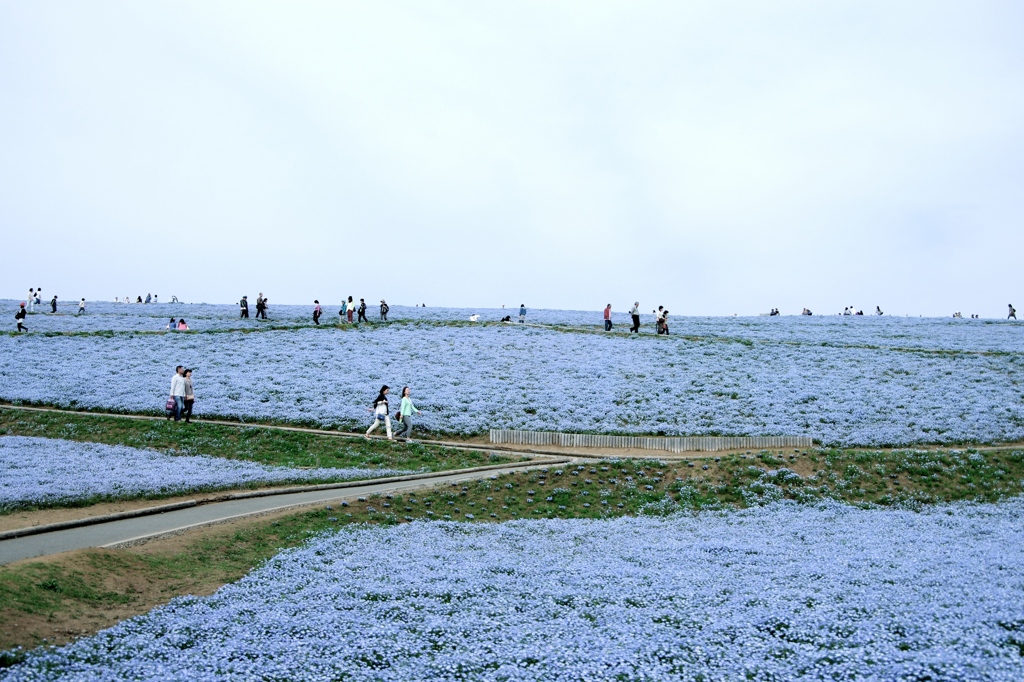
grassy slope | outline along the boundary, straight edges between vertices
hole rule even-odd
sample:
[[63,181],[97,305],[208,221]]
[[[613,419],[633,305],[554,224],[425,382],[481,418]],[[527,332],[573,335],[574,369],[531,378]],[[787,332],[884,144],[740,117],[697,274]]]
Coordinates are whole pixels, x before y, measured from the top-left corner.
[[[173,454],[194,455],[198,454],[257,462],[269,465],[295,467],[382,468],[436,471],[500,463],[511,459],[478,452],[418,444],[391,443],[380,440],[371,441],[318,434],[248,427],[228,426],[198,422],[188,425],[161,420],[146,420],[71,413],[39,412],[0,407],[0,435],[36,436],[152,449]],[[104,500],[98,498],[65,506],[83,506]]]
[[467,522],[490,522],[526,518],[604,518],[623,515],[662,514],[685,509],[743,507],[783,499],[810,502],[827,498],[851,503],[908,506],[962,500],[989,502],[1020,493],[1024,476],[1024,451],[851,451],[829,450],[800,453],[764,453],[668,463],[657,460],[610,460],[588,465],[519,472],[411,495],[373,498],[337,506],[210,530],[202,536],[163,550],[159,545],[119,551],[90,550],[41,561],[23,562],[0,570],[0,649],[40,644],[43,639],[59,643],[110,625],[127,616],[143,612],[178,595],[210,592],[221,584],[234,581],[280,550],[303,543],[313,534],[359,523],[390,525],[416,520],[449,519]]

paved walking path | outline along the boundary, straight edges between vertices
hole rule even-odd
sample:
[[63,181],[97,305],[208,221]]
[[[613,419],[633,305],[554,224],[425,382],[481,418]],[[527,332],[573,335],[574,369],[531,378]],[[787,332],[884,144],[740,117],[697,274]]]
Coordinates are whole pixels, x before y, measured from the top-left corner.
[[399,481],[379,481],[362,486],[275,495],[218,502],[150,515],[0,541],[0,564],[84,548],[126,546],[205,525],[286,509],[321,504],[377,494],[398,493],[430,487],[475,480],[513,471],[567,463],[569,459],[546,459],[523,465],[472,471],[453,471],[446,475]]

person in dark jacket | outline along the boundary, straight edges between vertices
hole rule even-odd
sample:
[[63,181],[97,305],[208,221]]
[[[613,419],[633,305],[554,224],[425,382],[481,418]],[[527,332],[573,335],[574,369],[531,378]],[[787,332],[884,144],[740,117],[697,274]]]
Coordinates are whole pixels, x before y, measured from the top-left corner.
[[249,311],[247,298],[244,294],[239,303],[240,309],[240,319],[249,319]]
[[357,322],[364,321],[368,322],[366,315],[366,311],[367,307],[364,299],[360,298],[360,303],[358,309],[358,315]]
[[387,315],[389,311],[389,307],[383,298],[380,303],[380,319],[383,321],[387,321]]
[[51,312],[56,314],[57,310],[57,295],[54,295],[50,302],[51,308]]
[[320,305],[318,300],[314,301],[315,306],[313,312],[313,320],[315,325],[319,325],[319,320],[322,314],[322,308]]
[[27,313],[25,306],[25,303],[21,303],[19,308],[15,315],[15,318],[17,322],[17,331],[20,332],[24,331],[28,331],[27,327],[23,323],[26,317]]

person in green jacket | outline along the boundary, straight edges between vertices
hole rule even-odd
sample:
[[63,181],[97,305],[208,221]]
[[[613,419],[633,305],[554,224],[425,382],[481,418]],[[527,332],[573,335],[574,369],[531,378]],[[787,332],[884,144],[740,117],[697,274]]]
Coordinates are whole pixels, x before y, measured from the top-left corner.
[[395,434],[395,438],[403,438],[407,440],[411,439],[412,433],[412,421],[411,417],[414,412],[419,416],[420,412],[413,403],[411,399],[411,390],[408,386],[403,388],[399,412],[400,416],[400,423],[399,428]]

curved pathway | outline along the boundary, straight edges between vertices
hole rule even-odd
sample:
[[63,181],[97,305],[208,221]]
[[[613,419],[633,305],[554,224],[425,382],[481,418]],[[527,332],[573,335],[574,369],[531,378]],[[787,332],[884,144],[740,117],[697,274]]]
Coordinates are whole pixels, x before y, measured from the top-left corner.
[[287,492],[238,495],[235,499],[201,504],[160,512],[160,505],[155,506],[151,515],[140,515],[71,528],[67,528],[0,540],[0,564],[90,547],[108,548],[138,544],[161,536],[180,533],[192,528],[293,508],[297,508],[377,494],[399,493],[430,487],[475,480],[516,470],[541,467],[570,462],[568,458],[540,458],[530,462],[403,478],[399,480],[378,479],[354,485],[307,490],[302,492]]

